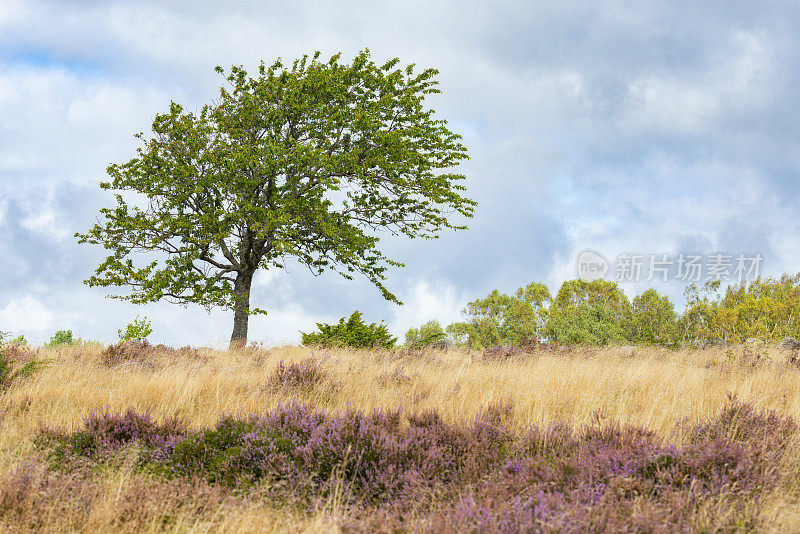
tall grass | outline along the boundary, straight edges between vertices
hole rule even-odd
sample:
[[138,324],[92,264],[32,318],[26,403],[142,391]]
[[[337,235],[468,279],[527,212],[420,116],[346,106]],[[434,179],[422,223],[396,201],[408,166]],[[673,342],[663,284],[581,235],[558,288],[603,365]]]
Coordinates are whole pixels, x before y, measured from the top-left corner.
[[[226,351],[137,347],[130,358],[117,348],[111,357],[95,346],[43,348],[39,356],[51,364],[0,393],[0,473],[6,473],[6,487],[28,487],[15,493],[19,510],[28,510],[37,523],[0,521],[9,531],[23,526],[47,531],[111,529],[137,531],[304,531],[335,530],[347,522],[347,507],[335,491],[327,493],[328,504],[311,512],[289,505],[222,492],[217,486],[155,478],[123,462],[90,474],[46,469],[36,443],[43,427],[78,430],[89,413],[134,411],[161,421],[174,418],[184,421],[192,431],[214,427],[223,415],[240,418],[268,412],[293,400],[331,414],[349,411],[397,410],[410,414],[436,410],[444,423],[462,427],[502,405],[508,408],[502,419],[509,429],[522,434],[533,425],[543,429],[558,421],[577,428],[605,422],[641,426],[675,447],[691,443],[693,425],[715,418],[730,402],[730,396],[757,409],[772,411],[800,422],[800,370],[788,354],[774,349],[758,355],[745,348],[674,351],[642,348],[536,350],[499,361],[475,352],[444,351],[408,352],[324,350],[295,347]],[[758,528],[800,531],[800,507],[796,504],[800,489],[800,459],[800,443],[793,437],[776,468],[787,477],[756,504],[764,521]],[[32,501],[32,494],[51,496],[47,501]],[[715,513],[711,502],[707,514]]]

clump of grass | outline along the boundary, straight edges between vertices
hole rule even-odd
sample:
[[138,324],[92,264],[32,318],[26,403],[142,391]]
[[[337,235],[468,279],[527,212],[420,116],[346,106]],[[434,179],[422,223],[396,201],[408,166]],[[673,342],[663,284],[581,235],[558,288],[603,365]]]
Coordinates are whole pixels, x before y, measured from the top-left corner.
[[380,385],[385,387],[390,385],[403,386],[414,382],[414,377],[406,372],[403,366],[397,366],[390,372],[386,372],[378,376],[376,381]]
[[267,384],[269,388],[279,390],[300,390],[307,391],[322,383],[328,376],[317,360],[310,358],[297,363],[293,362],[285,363],[281,360],[271,375]]
[[124,341],[117,344],[110,345],[101,353],[100,358],[101,362],[107,366],[115,366],[128,363],[136,363],[145,364],[151,361],[154,354],[154,348],[146,341]]
[[552,350],[557,350],[558,345],[556,343],[548,344],[539,344],[538,341],[532,338],[522,340],[520,343],[505,346],[501,345],[487,348],[482,352],[481,357],[484,360],[490,360],[500,361],[512,359],[533,353],[541,347]]

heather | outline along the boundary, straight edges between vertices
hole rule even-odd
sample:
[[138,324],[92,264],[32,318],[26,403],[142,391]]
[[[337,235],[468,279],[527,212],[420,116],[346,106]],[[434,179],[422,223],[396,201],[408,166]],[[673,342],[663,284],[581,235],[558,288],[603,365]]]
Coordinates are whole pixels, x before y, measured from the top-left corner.
[[[189,432],[175,419],[157,423],[146,414],[105,412],[88,416],[79,430],[71,433],[43,430],[39,441],[55,467],[79,469],[118,460],[134,449],[139,468],[170,480],[198,481],[222,487],[234,494],[256,494],[276,502],[321,510],[335,495],[349,511],[349,528],[397,528],[489,532],[556,531],[652,531],[669,524],[671,531],[755,529],[761,522],[757,498],[780,485],[779,463],[796,426],[793,420],[732,400],[715,418],[688,428],[685,443],[675,445],[638,426],[607,422],[576,429],[564,423],[517,432],[503,420],[511,406],[495,406],[463,426],[445,423],[436,411],[404,415],[401,410],[330,414],[294,402],[250,417],[223,417],[211,428]],[[700,508],[713,501],[717,513],[710,524],[699,514]],[[378,510],[383,514],[380,525],[371,522]]]
[[795,423],[800,415],[800,370],[791,352],[772,345],[756,349],[748,345],[681,350],[640,347],[593,347],[526,344],[475,351],[418,347],[397,350],[253,346],[230,351],[195,348],[177,349],[128,341],[117,360],[109,360],[109,348],[85,345],[13,349],[15,369],[31,360],[50,363],[12,381],[0,394],[0,531],[225,532],[303,531],[388,532],[682,532],[795,531],[800,525],[800,442]]

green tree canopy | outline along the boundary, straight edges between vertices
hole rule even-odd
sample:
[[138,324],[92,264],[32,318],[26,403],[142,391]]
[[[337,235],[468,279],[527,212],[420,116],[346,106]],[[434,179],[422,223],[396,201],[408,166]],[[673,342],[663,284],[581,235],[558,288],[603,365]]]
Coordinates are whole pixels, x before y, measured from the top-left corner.
[[459,344],[474,348],[483,348],[500,345],[513,345],[532,338],[539,340],[547,315],[547,305],[551,297],[546,285],[539,283],[532,283],[527,286],[518,289],[513,296],[494,290],[484,299],[480,299],[470,302],[463,311],[466,321],[449,325],[447,330]]
[[654,289],[648,289],[633,299],[630,316],[625,324],[629,342],[637,344],[651,344],[670,345],[676,341],[677,325],[677,316],[672,303],[667,296],[662,296]]
[[405,335],[405,346],[412,348],[421,348],[426,347],[438,342],[445,340],[446,334],[439,322],[435,320],[431,320],[422,325],[418,328],[413,327],[408,330]]
[[[464,175],[444,171],[469,157],[458,136],[424,104],[428,95],[438,92],[435,68],[416,73],[413,64],[401,69],[397,58],[378,66],[365,49],[349,63],[341,63],[339,54],[321,62],[319,52],[285,65],[279,60],[267,67],[263,62],[253,78],[241,67],[216,70],[228,80],[217,101],[194,113],[173,102],[168,112],[154,117],[151,136],[137,135],[143,144],[130,162],[108,166],[109,182],[100,183],[103,189],[139,193],[146,201],[146,207],[131,207],[116,193],[116,208],[100,210],[105,218],[84,234],[76,234],[81,243],[101,244],[111,252],[86,282],[91,286],[131,286],[131,294],[113,296],[137,303],[165,300],[235,310],[231,343],[246,342],[249,314],[265,311],[250,307],[250,289],[257,269],[281,268],[289,256],[318,274],[330,268],[350,280],[356,273],[367,277],[390,301],[399,301],[383,284],[386,268],[403,264],[382,255],[376,230],[414,237],[434,238],[444,228],[463,229],[449,220],[452,215],[472,216],[476,202],[462,196]],[[130,253],[166,253],[166,259],[135,266]]]
[[563,344],[578,344],[605,345],[625,342],[626,336],[622,324],[630,316],[630,303],[624,293],[616,283],[600,279],[591,281],[578,280],[564,281],[550,308],[544,332],[548,339]]
[[800,337],[800,274],[790,275],[785,274],[778,279],[770,278],[745,281],[727,286],[724,295],[720,294],[720,281],[707,282],[701,289],[692,284],[686,291],[686,310],[680,319],[682,337],[689,342],[705,339],[718,339],[730,342],[742,342],[753,336],[767,342],[780,341],[784,336]]

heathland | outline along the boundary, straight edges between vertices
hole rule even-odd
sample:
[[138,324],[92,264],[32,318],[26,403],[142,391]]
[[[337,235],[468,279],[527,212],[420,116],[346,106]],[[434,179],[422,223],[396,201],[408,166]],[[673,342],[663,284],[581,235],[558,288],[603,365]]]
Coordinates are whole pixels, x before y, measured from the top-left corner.
[[195,348],[176,349],[133,342],[112,348],[91,344],[37,348],[7,345],[0,404],[0,527],[5,531],[255,532],[348,531],[506,532],[593,531],[800,531],[800,436],[795,422],[800,420],[800,372],[796,352],[770,347],[741,345],[695,349],[620,347],[589,348],[544,346],[502,351],[410,349],[366,350],[252,346],[229,351]]

